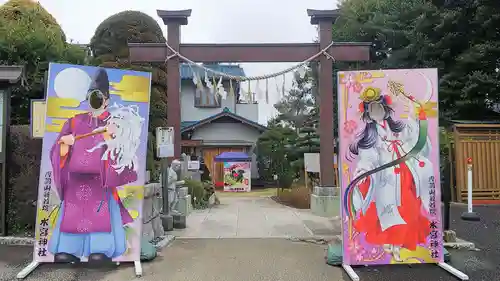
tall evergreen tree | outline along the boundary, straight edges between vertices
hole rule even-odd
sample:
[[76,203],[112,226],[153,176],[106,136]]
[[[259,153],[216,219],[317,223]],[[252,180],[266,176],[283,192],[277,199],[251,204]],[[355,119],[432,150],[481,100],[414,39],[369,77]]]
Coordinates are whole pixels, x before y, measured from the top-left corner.
[[459,1],[451,2],[442,9],[442,18],[435,31],[444,35],[435,45],[443,53],[439,58],[443,63],[441,71],[440,90],[441,101],[447,110],[447,117],[451,118],[472,119],[491,119],[491,110],[500,100],[500,77],[497,71],[500,60],[500,2],[491,0],[476,0],[472,1]]
[[[129,49],[127,44],[130,42],[139,43],[162,43],[166,42],[161,29],[157,22],[148,15],[138,11],[124,11],[111,16],[103,21],[96,29],[90,43],[90,47],[97,61],[100,66],[111,68],[130,69],[152,73],[152,79],[149,116],[147,166],[148,170],[155,171],[158,163],[155,159],[155,138],[154,133],[156,127],[164,127],[167,123],[166,70],[164,65],[140,64],[132,64],[129,60]],[[152,178],[156,178],[158,175],[152,173]]]
[[29,124],[31,99],[39,99],[44,98],[44,91],[45,83],[44,79],[45,73],[48,69],[49,62],[63,62],[81,64],[85,59],[85,51],[80,47],[67,43],[65,34],[55,19],[37,1],[23,0],[11,0],[0,6],[0,65],[24,65],[26,78],[21,84],[12,87],[11,105],[14,109],[11,114],[11,123],[16,124]]
[[302,127],[298,130],[299,132],[297,140],[296,147],[297,151],[302,154],[305,153],[319,153],[319,145],[320,147],[318,130],[319,122],[319,116],[317,108],[314,108],[310,113],[310,114],[306,119]]
[[[492,108],[499,100],[498,87],[499,73],[495,71],[499,63],[499,5],[497,1],[489,0],[458,1],[440,0],[429,1],[421,0],[365,0],[347,0],[341,3],[341,16],[334,27],[334,39],[345,41],[373,41],[374,45],[370,65],[363,65],[362,68],[404,68],[437,67],[439,71],[440,83],[439,92],[441,105],[440,110],[441,118],[470,119],[487,119]],[[352,68],[352,65],[340,64],[338,68],[343,69]]]
[[281,121],[285,124],[295,129],[296,131],[303,126],[311,110],[314,106],[315,100],[313,96],[313,86],[311,83],[311,72],[309,68],[302,73],[296,72],[294,76],[293,86],[283,98],[282,100],[278,102],[275,106],[278,112],[277,120]]

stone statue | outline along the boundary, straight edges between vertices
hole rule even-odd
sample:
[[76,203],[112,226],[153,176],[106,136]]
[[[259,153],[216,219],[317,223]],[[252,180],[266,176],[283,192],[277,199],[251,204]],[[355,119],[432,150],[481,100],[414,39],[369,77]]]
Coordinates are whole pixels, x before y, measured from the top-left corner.
[[176,186],[179,183],[178,178],[178,173],[181,169],[181,162],[177,160],[173,160],[168,170],[168,195],[169,209],[169,213],[173,215],[177,215],[179,213],[175,209],[176,204],[177,206],[178,198]]

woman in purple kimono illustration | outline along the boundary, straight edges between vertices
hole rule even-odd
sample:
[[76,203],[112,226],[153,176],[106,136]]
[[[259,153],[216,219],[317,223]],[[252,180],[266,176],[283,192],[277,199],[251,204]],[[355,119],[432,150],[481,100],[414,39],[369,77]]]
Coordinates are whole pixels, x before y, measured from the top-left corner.
[[89,261],[104,261],[123,255],[127,249],[126,235],[124,226],[134,221],[118,197],[116,188],[137,181],[137,164],[123,165],[117,169],[118,153],[115,146],[111,151],[110,146],[120,129],[110,121],[111,117],[109,103],[110,96],[108,75],[104,69],[97,69],[87,95],[90,111],[86,113],[79,114],[67,120],[60,132],[51,150],[51,161],[57,194],[61,201],[61,205],[49,244],[49,250],[54,256],[54,262],[79,262],[81,257],[87,257]]

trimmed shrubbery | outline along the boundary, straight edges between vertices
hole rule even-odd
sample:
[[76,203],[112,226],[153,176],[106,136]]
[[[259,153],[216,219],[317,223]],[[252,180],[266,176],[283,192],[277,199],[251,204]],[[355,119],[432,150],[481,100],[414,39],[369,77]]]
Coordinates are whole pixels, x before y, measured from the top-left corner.
[[21,125],[17,126],[11,126],[11,132],[8,144],[9,149],[7,158],[8,168],[8,189],[7,200],[9,208],[7,215],[7,221],[10,234],[20,234],[29,233],[34,230],[36,217],[36,205],[40,167],[42,146],[42,140],[38,139],[32,139],[30,135],[30,130],[28,125]]

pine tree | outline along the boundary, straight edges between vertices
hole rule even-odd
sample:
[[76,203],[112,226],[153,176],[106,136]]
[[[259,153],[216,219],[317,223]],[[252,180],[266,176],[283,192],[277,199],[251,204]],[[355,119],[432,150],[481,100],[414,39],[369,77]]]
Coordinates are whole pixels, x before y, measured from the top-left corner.
[[284,122],[287,125],[297,130],[302,127],[314,104],[313,89],[311,82],[311,72],[308,67],[303,76],[298,73],[294,73],[294,79],[292,89],[290,89],[283,99],[274,106],[278,112],[277,120]]
[[296,160],[293,145],[296,141],[296,135],[295,131],[289,128],[280,126],[275,126],[262,134],[257,143],[257,160],[262,178],[269,180],[273,180],[273,175],[278,175],[280,187],[289,187],[292,183],[294,176],[294,172],[291,164]]
[[298,152],[302,154],[305,153],[319,153],[320,148],[320,144],[318,131],[319,127],[319,121],[318,110],[314,109],[313,110],[312,114],[308,117],[304,123],[303,127],[299,128],[299,135],[297,139],[296,148]]

